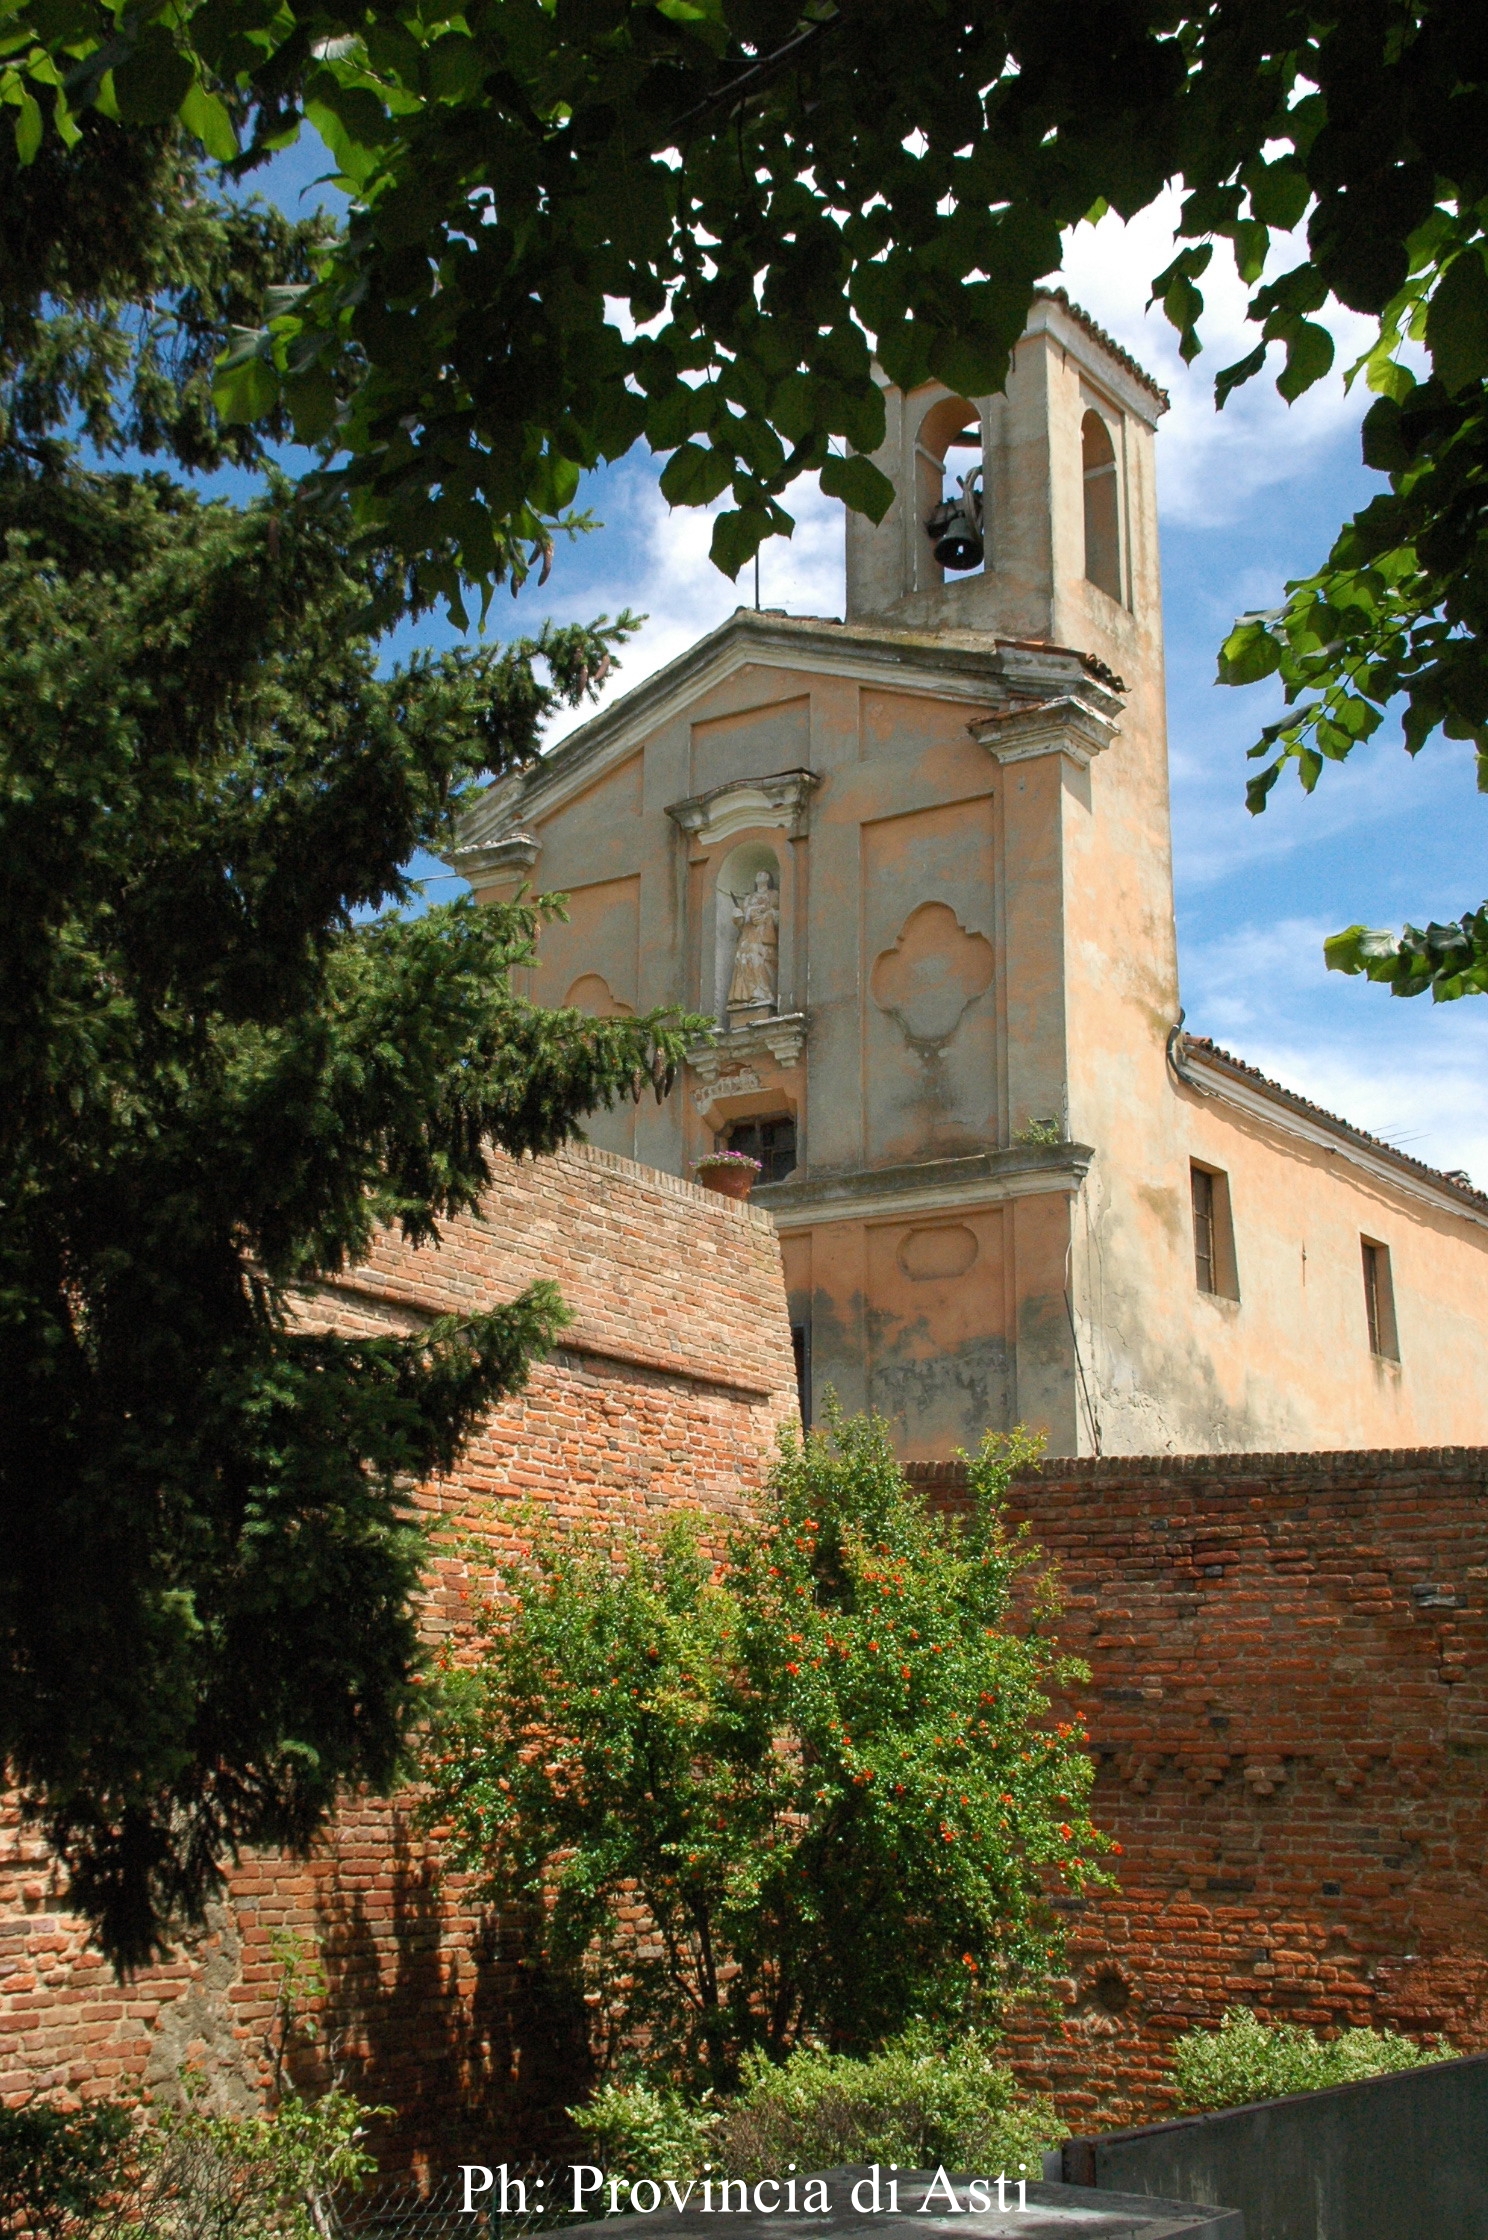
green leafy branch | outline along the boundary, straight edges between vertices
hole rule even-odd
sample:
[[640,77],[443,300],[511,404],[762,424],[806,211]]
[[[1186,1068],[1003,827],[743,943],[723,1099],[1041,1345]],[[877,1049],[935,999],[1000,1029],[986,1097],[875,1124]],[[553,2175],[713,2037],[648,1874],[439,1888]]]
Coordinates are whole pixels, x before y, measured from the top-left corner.
[[[12,127],[20,161],[30,164],[41,149],[45,128],[42,100],[49,102],[55,131],[67,147],[81,137],[81,117],[88,108],[116,123],[153,128],[177,119],[211,159],[228,164],[241,153],[233,113],[184,31],[195,9],[176,0],[140,7],[121,0],[110,6],[87,0],[44,0],[32,7],[23,0],[4,0],[0,8],[0,104],[15,109]],[[265,17],[259,44],[267,49]]]
[[1407,925],[1399,935],[1355,925],[1329,938],[1324,945],[1328,968],[1388,985],[1393,995],[1411,998],[1429,991],[1434,1002],[1453,1000],[1472,993],[1488,993],[1488,907],[1488,902],[1451,924],[1431,923],[1423,929]]

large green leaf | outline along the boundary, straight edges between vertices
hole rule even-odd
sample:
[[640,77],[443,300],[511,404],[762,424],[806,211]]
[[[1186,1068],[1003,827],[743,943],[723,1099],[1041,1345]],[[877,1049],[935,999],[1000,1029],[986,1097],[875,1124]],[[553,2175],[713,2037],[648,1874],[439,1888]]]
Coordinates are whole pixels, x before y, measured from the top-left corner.
[[212,400],[217,413],[226,423],[250,423],[268,414],[280,396],[280,379],[264,344],[255,343],[239,347],[221,362],[212,383]]
[[1474,243],[1454,257],[1432,297],[1424,331],[1436,375],[1449,392],[1457,392],[1488,376],[1488,273],[1482,244]]
[[113,70],[114,95],[120,119],[126,124],[150,126],[163,124],[175,114],[196,79],[193,64],[163,24],[151,25],[136,38],[128,55]]
[[894,485],[872,460],[860,455],[830,458],[821,469],[820,485],[825,495],[839,498],[853,510],[865,515],[876,523],[883,519],[894,501]]
[[225,103],[216,95],[207,91],[198,81],[193,81],[179,107],[180,120],[200,141],[209,156],[222,163],[234,161],[239,152],[237,135]]
[[726,452],[688,442],[674,453],[661,474],[660,488],[669,504],[707,504],[728,486],[734,471],[734,461]]
[[22,90],[17,101],[14,122],[14,136],[17,154],[22,164],[30,165],[41,147],[44,127],[40,106],[31,94]]
[[1277,388],[1288,402],[1293,402],[1332,368],[1335,352],[1333,338],[1326,328],[1313,321],[1300,320],[1288,324],[1284,332],[1287,353],[1285,366],[1277,381]]
[[709,552],[715,565],[731,579],[735,579],[743,566],[754,557],[760,545],[771,532],[771,518],[763,506],[751,506],[724,511],[715,519]]
[[1223,644],[1219,661],[1219,681],[1228,684],[1250,684],[1275,673],[1281,662],[1281,650],[1266,617],[1250,617],[1237,624]]

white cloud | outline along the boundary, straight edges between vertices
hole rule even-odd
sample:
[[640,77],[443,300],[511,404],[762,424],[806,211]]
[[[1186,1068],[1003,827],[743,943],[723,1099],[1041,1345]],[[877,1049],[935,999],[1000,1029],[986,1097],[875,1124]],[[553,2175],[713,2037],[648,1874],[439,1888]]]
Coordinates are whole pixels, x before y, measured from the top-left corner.
[[[637,459],[614,471],[598,504],[607,528],[600,548],[611,556],[607,565],[584,574],[582,589],[567,592],[551,610],[566,617],[631,608],[649,618],[627,647],[603,699],[627,692],[725,620],[739,605],[754,605],[754,570],[747,566],[734,584],[708,558],[714,509],[667,509],[651,466]],[[760,566],[760,604],[799,614],[840,616],[844,607],[844,513],[839,503],[823,497],[814,482],[797,484],[786,500],[798,523],[790,540],[773,539],[764,546]]]
[[1271,924],[1245,924],[1217,939],[1186,944],[1182,965],[1188,1030],[1209,1036],[1287,1087],[1439,1169],[1463,1168],[1488,1187],[1488,1109],[1482,1090],[1488,1067],[1488,1007],[1469,999],[1448,1007],[1392,998],[1383,988],[1326,974],[1322,959],[1322,939],[1334,928],[1323,921],[1291,917]]
[[[1242,752],[1274,710],[1252,706],[1224,712],[1225,723],[1206,734],[1176,734],[1170,742],[1174,832],[1180,884],[1188,894],[1296,856],[1314,870],[1332,853],[1334,860],[1408,836],[1417,847],[1434,819],[1460,816],[1470,775],[1462,755],[1438,747],[1412,767],[1398,742],[1387,734],[1356,749],[1345,768],[1328,767],[1311,797],[1303,794],[1293,767],[1284,770],[1264,813],[1253,818],[1244,806],[1244,784],[1255,768]],[[1372,863],[1367,878],[1377,894],[1380,882]]]
[[1244,1036],[1263,1028],[1274,1018],[1277,1004],[1316,988],[1322,969],[1321,950],[1324,937],[1334,929],[1327,923],[1294,917],[1270,924],[1249,924],[1236,928],[1220,941],[1191,944],[1184,957],[1184,994],[1191,1013],[1202,1012],[1202,1024],[1191,1018],[1196,1030],[1223,1040],[1229,1035]]
[[[1482,1085],[1488,1061],[1488,1020],[1474,1032],[1472,1019],[1462,1019],[1458,1034],[1448,1034],[1439,1016],[1428,1023],[1433,1045],[1429,1060],[1400,1053],[1393,1061],[1355,1035],[1308,1039],[1305,1048],[1284,1037],[1248,1045],[1242,1055],[1285,1086],[1433,1167],[1465,1170],[1480,1187],[1488,1186],[1488,1121]],[[1376,989],[1375,1001],[1392,1000]]]

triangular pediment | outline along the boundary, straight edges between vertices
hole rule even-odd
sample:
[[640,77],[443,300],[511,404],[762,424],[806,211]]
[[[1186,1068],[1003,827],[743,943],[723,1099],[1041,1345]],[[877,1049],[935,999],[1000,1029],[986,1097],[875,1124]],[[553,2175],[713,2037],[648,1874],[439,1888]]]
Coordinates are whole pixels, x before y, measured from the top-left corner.
[[471,851],[485,851],[554,811],[635,753],[648,737],[747,668],[826,675],[964,703],[970,720],[1022,700],[1080,688],[1092,673],[1088,659],[1068,649],[1020,644],[970,630],[923,630],[859,624],[741,608],[709,634],[561,740],[533,768],[490,785],[463,818],[454,863]]

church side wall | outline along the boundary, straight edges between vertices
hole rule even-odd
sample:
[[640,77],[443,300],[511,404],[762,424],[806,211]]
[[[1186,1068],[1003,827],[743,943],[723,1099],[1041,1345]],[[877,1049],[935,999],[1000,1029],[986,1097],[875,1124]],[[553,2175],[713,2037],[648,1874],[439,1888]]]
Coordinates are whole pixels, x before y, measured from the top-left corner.
[[[1298,1133],[1285,1111],[1248,1110],[1169,1080],[1157,1087],[1155,1107],[1093,1165],[1076,1217],[1075,1260],[1099,1398],[1105,1452],[1387,1447],[1481,1439],[1488,1428],[1488,1219],[1356,1162],[1341,1141]],[[1191,1168],[1195,1163],[1221,1177],[1234,1254],[1220,1292],[1201,1291],[1195,1269]],[[1395,1327],[1381,1341],[1397,1358],[1372,1350],[1362,1256],[1366,1239],[1387,1248]]]
[[[374,2140],[388,2172],[428,2171],[502,2143],[514,2152],[545,2153],[587,2074],[583,2016],[562,2010],[439,1857],[405,1798],[352,1801],[308,1863],[252,1855],[232,1873],[225,1903],[173,1959],[120,1986],[62,1905],[59,1880],[40,1843],[10,1818],[0,1835],[0,2099],[13,2105],[35,2091],[175,2093],[183,2064],[199,2068],[225,2104],[250,2107],[264,2088],[278,1970],[271,1939],[284,1930],[318,1946],[329,1979],[317,2065],[400,2118]],[[458,1637],[468,1624],[472,1560],[449,1543],[480,1540],[495,1562],[519,1549],[523,1501],[572,1523],[650,1523],[677,1506],[727,1519],[738,1514],[768,1472],[778,1427],[796,1416],[794,1372],[777,1241],[768,1216],[607,1153],[580,1147],[541,1161],[502,1161],[482,1219],[449,1223],[442,1247],[412,1252],[390,1240],[315,1306],[315,1319],[346,1331],[416,1328],[427,1314],[496,1303],[541,1275],[557,1279],[576,1318],[563,1346],[485,1424],[451,1479],[421,1488],[417,1502],[437,1538],[425,1610],[429,1638]]]
[[[1445,2036],[1459,2052],[1488,2049],[1488,1448],[1049,1462],[1018,1481],[1011,1504],[1061,1571],[1060,1646],[1088,1662],[1092,1681],[1079,1694],[1097,1763],[1093,1816],[1122,1845],[1112,1892],[1066,1906],[1070,1968],[1055,2016],[1016,2023],[1011,2040],[1024,2081],[1053,2093],[1076,2132],[1159,2118],[1173,2107],[1164,2075],[1173,2038],[1237,2005],[1324,2030],[1363,2025]],[[959,1465],[939,1464],[912,1472],[932,1499],[954,1510],[965,1491]]]

